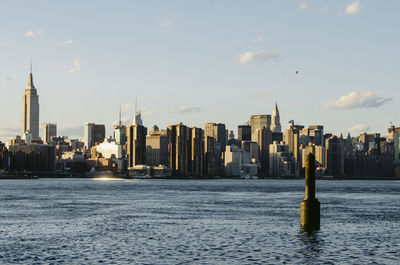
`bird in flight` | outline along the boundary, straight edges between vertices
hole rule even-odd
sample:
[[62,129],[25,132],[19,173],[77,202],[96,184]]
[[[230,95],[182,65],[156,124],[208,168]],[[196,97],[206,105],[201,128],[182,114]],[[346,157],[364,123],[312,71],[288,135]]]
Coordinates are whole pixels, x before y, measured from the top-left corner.
[[295,74],[298,75],[299,73],[299,71],[295,71]]

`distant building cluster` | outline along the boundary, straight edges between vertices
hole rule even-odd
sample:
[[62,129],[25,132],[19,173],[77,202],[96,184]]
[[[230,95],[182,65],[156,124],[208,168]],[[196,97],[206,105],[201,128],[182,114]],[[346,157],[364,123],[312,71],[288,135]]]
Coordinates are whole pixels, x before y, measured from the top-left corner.
[[130,124],[122,124],[121,115],[118,123],[114,128],[112,136],[106,137],[106,125],[88,122],[84,123],[83,139],[70,139],[66,136],[57,136],[57,123],[44,123],[42,140],[39,136],[39,96],[33,82],[32,70],[23,97],[21,134],[14,137],[5,144],[0,142],[0,169],[3,174],[24,174],[28,172],[45,172],[53,174],[84,174],[89,175],[108,170],[117,175],[150,175],[156,177],[200,177],[285,178],[298,178],[304,176],[305,158],[310,153],[315,154],[318,177],[376,178],[400,177],[400,128],[390,127],[387,135],[382,136],[378,133],[364,133],[356,137],[346,136],[336,136],[325,132],[322,125],[303,126],[290,121],[287,129],[282,131],[278,106],[276,102],[271,115],[267,114],[250,115],[248,122],[238,125],[237,136],[222,123],[207,123],[203,128],[191,127],[181,123],[171,125],[162,130],[156,124],[149,130],[143,124],[140,111],[136,109]]

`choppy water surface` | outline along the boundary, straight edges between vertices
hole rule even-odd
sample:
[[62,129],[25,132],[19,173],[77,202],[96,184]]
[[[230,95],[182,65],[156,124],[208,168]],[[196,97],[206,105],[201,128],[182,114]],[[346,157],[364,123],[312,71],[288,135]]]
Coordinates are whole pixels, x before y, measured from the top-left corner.
[[282,180],[115,180],[105,181],[85,179],[41,179],[37,180],[0,180],[0,263],[31,264],[94,264],[98,263],[115,264],[280,264],[400,264],[400,182],[390,181],[317,181],[317,196],[321,203],[321,231],[313,235],[299,234],[299,222],[300,202],[304,196],[304,181]]

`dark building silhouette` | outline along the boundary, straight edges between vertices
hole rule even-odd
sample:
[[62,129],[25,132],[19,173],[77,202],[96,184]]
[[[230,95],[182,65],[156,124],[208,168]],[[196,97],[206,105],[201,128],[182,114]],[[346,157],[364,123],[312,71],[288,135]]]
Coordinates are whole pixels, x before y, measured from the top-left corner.
[[257,143],[259,148],[259,157],[261,169],[259,175],[262,177],[267,177],[269,174],[269,145],[272,144],[272,132],[271,130],[264,127],[265,128],[259,129],[257,131],[258,135],[257,139],[258,139]]
[[339,138],[335,136],[331,136],[330,138],[326,139],[326,141],[325,148],[326,146],[325,155],[326,171],[326,175],[331,176],[343,176],[344,174],[344,160],[341,142]]
[[216,149],[216,142],[215,138],[209,136],[205,136],[205,140],[204,169],[204,176],[211,177],[215,176],[219,173],[218,169],[215,165],[215,160],[216,152],[215,147]]
[[193,127],[191,128],[190,129],[190,144],[191,154],[189,167],[189,171],[191,175],[199,177],[204,175],[204,145],[204,133],[203,129],[194,127]]
[[243,141],[251,141],[251,126],[249,125],[239,125],[238,128],[238,140]]
[[205,125],[205,131],[204,133],[205,137],[213,137],[215,140],[215,146],[214,167],[215,175],[223,175],[224,173],[224,156],[226,148],[227,141],[226,136],[226,131],[225,124],[219,123],[218,124],[214,123],[209,123]]
[[147,128],[140,125],[137,124],[133,125],[127,126],[127,134],[126,132],[127,140],[127,151],[128,169],[130,169],[137,165],[144,165],[146,162],[146,142]]
[[23,144],[18,145],[14,145],[9,147],[8,158],[9,156],[9,170],[24,171],[51,171],[55,170],[56,166],[56,151],[55,146],[51,145],[35,144],[28,144],[30,145]]
[[188,176],[189,167],[189,161],[191,156],[190,143],[190,132],[189,128],[181,123],[182,124],[173,125],[169,126],[167,130],[168,139],[169,161],[169,165],[172,170],[174,175],[183,176]]

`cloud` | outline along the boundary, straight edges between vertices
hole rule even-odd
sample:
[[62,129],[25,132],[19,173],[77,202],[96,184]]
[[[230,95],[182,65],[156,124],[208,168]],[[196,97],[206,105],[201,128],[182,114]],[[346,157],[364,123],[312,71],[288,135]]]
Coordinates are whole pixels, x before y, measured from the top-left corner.
[[308,4],[306,3],[302,3],[299,5],[299,9],[304,10],[308,8]]
[[262,39],[262,37],[260,36],[257,37],[253,39],[250,39],[249,42],[253,43],[257,43],[261,41]]
[[172,26],[172,22],[170,20],[169,16],[165,16],[163,17],[158,17],[157,19],[159,23],[160,28],[163,29],[170,29]]
[[76,59],[74,60],[75,68],[73,68],[69,70],[70,73],[79,72],[81,70],[80,65],[80,59]]
[[370,131],[370,126],[364,122],[357,124],[348,129],[348,132],[353,133],[362,133]]
[[351,3],[347,6],[345,10],[345,14],[356,14],[360,13],[363,9],[364,8],[360,3],[360,1],[356,1],[352,3]]
[[4,144],[5,143],[9,140],[8,139],[12,138],[17,135],[20,135],[21,133],[20,129],[18,128],[0,128],[0,142],[1,140]]
[[40,35],[43,35],[44,33],[44,31],[40,29],[36,31],[36,32],[32,30],[27,31],[25,34],[27,37],[36,37]]
[[237,40],[233,40],[235,41],[232,41],[232,45],[234,46],[238,46],[240,43],[241,42]]
[[35,33],[32,31],[28,31],[28,33],[27,31],[25,35],[28,37],[35,37]]
[[180,107],[169,110],[172,112],[181,114],[190,113],[200,112],[202,110],[201,107],[194,107],[180,106]]
[[66,46],[71,44],[74,42],[72,40],[68,40],[68,41],[58,43],[59,46]]
[[280,56],[281,52],[282,51],[276,51],[269,53],[268,54],[263,51],[250,52],[250,51],[243,54],[239,54],[237,57],[238,62],[241,64],[246,64],[250,62],[259,63],[266,63],[266,62],[271,60],[276,59]]
[[329,101],[323,104],[323,108],[328,109],[344,109],[365,108],[374,108],[378,107],[391,100],[391,98],[386,98],[380,97],[375,94],[371,91],[359,92],[353,91],[347,95],[342,96],[338,100],[334,101]]

